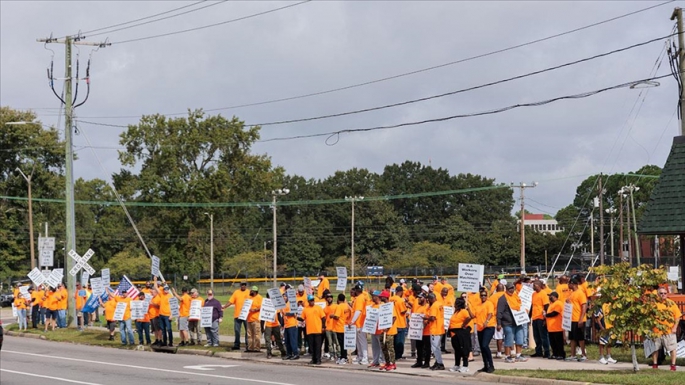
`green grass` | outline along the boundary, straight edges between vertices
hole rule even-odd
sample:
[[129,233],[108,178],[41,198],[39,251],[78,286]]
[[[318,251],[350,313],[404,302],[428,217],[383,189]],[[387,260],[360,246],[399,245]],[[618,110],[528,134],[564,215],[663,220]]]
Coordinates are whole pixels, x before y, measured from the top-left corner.
[[[619,362],[632,363],[632,359],[630,346],[627,345],[623,347],[612,347],[611,352],[611,356]],[[589,360],[598,360],[599,358],[598,345],[592,344],[590,345],[586,345],[587,356]],[[636,346],[636,354],[639,363],[643,365],[650,364],[652,363],[651,358],[644,358],[644,350],[640,347]],[[685,358],[679,358],[675,361],[678,366],[685,366]],[[532,355],[535,351],[528,349],[523,351],[523,354],[528,355]],[[570,352],[570,348],[567,344],[566,349],[567,356]],[[670,363],[670,357],[667,356],[665,363]]]
[[617,384],[624,385],[652,385],[656,383],[660,385],[681,385],[685,383],[685,372],[673,372],[646,368],[637,372],[620,370],[605,371],[597,370],[559,370],[555,371],[549,370],[497,370],[495,374],[523,377],[586,382],[591,383]]
[[[21,333],[42,335],[49,341],[68,342],[98,346],[111,347],[127,349],[132,349],[128,346],[122,346],[119,336],[115,334],[115,339],[112,341],[108,341],[109,333],[105,331],[93,329],[86,329],[83,331],[79,331],[74,328],[69,328],[65,329],[57,329],[53,331],[49,331],[45,332],[41,329],[29,329]],[[7,330],[17,332],[17,325],[13,324],[6,328]]]

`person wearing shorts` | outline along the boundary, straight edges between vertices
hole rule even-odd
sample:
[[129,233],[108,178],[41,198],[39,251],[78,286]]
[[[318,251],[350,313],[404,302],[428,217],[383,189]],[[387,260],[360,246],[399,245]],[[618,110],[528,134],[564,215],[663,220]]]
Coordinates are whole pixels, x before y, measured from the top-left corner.
[[117,303],[113,295],[109,295],[107,302],[103,303],[101,298],[98,298],[100,305],[104,307],[105,318],[107,322],[106,326],[110,333],[109,338],[110,342],[114,340],[114,335],[118,322],[114,320],[114,315]]
[[183,295],[179,296],[174,288],[172,288],[172,292],[174,296],[178,300],[179,304],[179,309],[178,328],[181,339],[179,346],[185,346],[189,345],[189,328],[188,319],[190,311],[190,307],[191,297],[188,293],[188,289],[184,287],[182,290],[182,294]]
[[496,313],[497,325],[497,329],[503,329],[504,335],[505,361],[506,363],[525,362],[529,359],[521,355],[524,337],[523,325],[516,325],[512,310],[519,310],[521,306],[521,302],[516,291],[514,283],[507,283],[505,294],[500,297],[498,301]]
[[[587,297],[584,291],[579,288],[580,282],[579,278],[575,276],[569,281],[569,286],[571,293],[565,302],[573,305],[572,316],[572,326],[569,334],[570,346],[570,355],[565,359],[568,361],[577,361],[582,362],[587,360],[587,356],[585,348],[585,326],[587,319]],[[582,356],[578,357],[575,356],[576,350],[576,346],[580,347]]]
[[657,335],[654,341],[656,349],[652,356],[652,368],[658,369],[658,353],[661,349],[665,349],[670,355],[671,360],[670,371],[676,371],[676,356],[677,342],[676,333],[678,326],[678,322],[681,318],[682,314],[677,304],[666,297],[668,293],[666,288],[660,286],[657,291],[659,299],[657,303],[657,308],[662,311],[670,311],[672,317],[665,321],[659,321],[662,325],[666,326],[667,332],[660,331],[655,328],[654,330]]

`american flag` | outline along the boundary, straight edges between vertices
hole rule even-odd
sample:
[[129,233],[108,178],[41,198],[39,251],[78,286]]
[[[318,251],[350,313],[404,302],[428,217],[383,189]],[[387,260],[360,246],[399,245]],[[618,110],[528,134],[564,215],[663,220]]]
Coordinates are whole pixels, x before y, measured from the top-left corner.
[[121,293],[125,293],[126,297],[134,299],[138,297],[139,291],[131,282],[128,278],[124,275],[120,281],[119,285],[115,291],[115,296],[119,296]]

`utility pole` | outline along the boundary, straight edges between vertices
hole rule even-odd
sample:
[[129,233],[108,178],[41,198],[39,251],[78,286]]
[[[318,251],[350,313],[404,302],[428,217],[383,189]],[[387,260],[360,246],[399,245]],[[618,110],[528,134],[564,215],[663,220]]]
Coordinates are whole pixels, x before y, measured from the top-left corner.
[[624,249],[624,237],[623,232],[624,228],[623,213],[623,195],[622,191],[618,191],[619,199],[619,228],[620,250],[619,252],[620,256],[619,261],[623,263]]
[[355,202],[363,200],[365,198],[362,196],[345,196],[345,200],[351,202],[351,278],[353,282],[354,287],[355,265]]
[[602,178],[602,174],[600,173],[598,182],[599,194],[599,226],[600,248],[599,252],[600,260],[600,265],[604,265],[605,250],[604,227],[603,216],[604,212],[603,207],[603,195]]
[[616,209],[612,207],[609,208],[605,210],[610,216],[610,238],[611,240],[610,244],[611,250],[611,265],[614,265],[615,248],[614,247],[614,216]]
[[33,223],[32,200],[32,185],[33,167],[28,177],[18,166],[15,170],[20,173],[27,183],[28,187],[28,214],[29,218],[30,246],[31,267],[32,271],[36,266],[34,239]]
[[520,190],[521,211],[520,226],[520,260],[521,274],[525,274],[525,211],[524,192],[525,188],[535,188],[538,184],[537,182],[533,182],[532,185],[528,185],[525,183],[519,183],[519,185],[510,184],[511,188],[518,187]]
[[[81,41],[84,37],[79,35],[77,36],[67,36],[62,39],[53,39],[52,37],[44,39],[37,39],[37,42],[46,43],[55,43],[64,44],[65,48],[65,74],[64,99],[61,100],[65,107],[65,167],[66,189],[65,193],[66,207],[66,229],[65,260],[64,267],[67,272],[71,270],[74,266],[75,261],[67,256],[68,252],[76,249],[75,238],[74,184],[73,169],[73,141],[72,136],[73,122],[74,102],[72,92],[72,86],[74,80],[78,81],[78,75],[75,80],[72,74],[72,45],[82,45],[100,47],[104,47],[110,45],[109,43],[93,43]],[[67,282],[66,287],[69,293],[68,300],[68,305],[67,322],[68,326],[75,326],[76,320],[75,298],[73,294],[75,290],[76,277],[66,273]],[[50,83],[54,90],[52,72],[49,70]]]
[[213,292],[214,289],[214,241],[213,218],[213,213],[209,213],[205,212],[204,214],[210,218],[210,287]]
[[274,288],[278,287],[277,284],[277,197],[286,195],[291,191],[286,188],[284,189],[278,189],[272,191],[273,220],[273,282]]
[[[679,69],[679,73],[680,83],[684,85],[685,77],[685,39],[683,33],[683,26],[682,9],[678,7],[674,9],[674,10],[670,19],[677,21],[678,38],[679,45],[678,49]],[[685,136],[685,87],[681,87],[679,96],[680,104],[681,134]]]

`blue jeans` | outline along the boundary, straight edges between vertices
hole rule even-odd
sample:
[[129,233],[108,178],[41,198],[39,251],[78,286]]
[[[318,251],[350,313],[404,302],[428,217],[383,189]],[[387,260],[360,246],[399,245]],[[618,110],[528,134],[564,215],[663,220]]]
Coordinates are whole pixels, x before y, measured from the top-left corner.
[[478,331],[478,337],[481,355],[484,363],[484,367],[490,367],[494,368],[491,350],[489,346],[495,332],[495,327],[486,327],[482,331]]
[[149,346],[151,344],[150,331],[150,323],[148,322],[136,322],[136,327],[139,338],[139,342],[141,346],[142,345],[146,342]]
[[[120,332],[120,336],[122,344],[135,344],[135,342],[132,327],[131,319],[130,318],[126,320],[119,321]],[[126,340],[128,336],[128,341]]]
[[394,338],[394,346],[396,360],[397,359],[403,358],[405,340],[407,329],[405,328],[398,328],[397,333]]
[[27,320],[26,309],[17,309],[17,312],[18,324],[20,331],[22,328],[25,329],[27,328]]
[[62,309],[63,310],[58,310],[58,313],[57,326],[61,328],[66,328],[66,310]]
[[533,334],[536,345],[535,352],[536,355],[542,355],[547,358],[550,354],[550,346],[548,333],[546,325],[546,321],[543,319],[532,320]]
[[513,347],[515,343],[515,345],[522,346],[524,338],[524,326],[527,327],[527,324],[519,326],[513,325],[509,325],[503,326],[504,334],[504,347]]
[[245,320],[237,319],[239,318],[234,318],[234,335],[235,333],[234,348],[236,349],[240,349],[240,340],[241,324],[244,329],[245,331],[245,340],[247,344],[247,324]]
[[299,356],[299,352],[297,340],[298,338],[297,333],[298,335],[298,327],[292,327],[284,329],[286,350],[287,352],[287,356]]
[[162,333],[163,345],[173,345],[173,333],[169,316],[165,316],[159,315],[160,328]]

